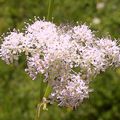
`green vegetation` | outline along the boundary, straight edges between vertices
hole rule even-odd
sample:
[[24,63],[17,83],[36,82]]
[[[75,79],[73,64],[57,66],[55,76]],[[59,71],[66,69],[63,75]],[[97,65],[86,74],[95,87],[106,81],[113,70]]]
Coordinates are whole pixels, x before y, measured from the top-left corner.
[[[0,59],[0,120],[33,120],[35,115],[36,106],[40,98],[40,93],[45,92],[39,87],[45,83],[40,84],[42,78],[41,74],[34,82],[24,71],[25,64],[24,63],[25,59],[22,56],[19,62],[19,65],[7,65]],[[90,98],[83,103],[79,108],[73,111],[70,111],[64,108],[60,108],[56,105],[49,105],[48,110],[42,113],[41,120],[100,120],[120,120],[120,86],[120,69],[113,70],[109,69],[104,74],[102,73],[98,76],[94,80],[91,85],[94,89],[94,93],[91,93]],[[64,24],[69,23],[73,24],[78,21],[80,23],[85,23],[91,27],[95,31],[98,36],[102,36],[111,35],[111,37],[116,39],[120,38],[120,0],[103,0],[104,6],[102,9],[97,9],[96,6],[98,3],[103,1],[97,0],[54,0],[55,4],[53,10],[53,15],[54,19],[53,21],[57,24],[63,23]],[[21,29],[25,22],[29,22],[28,18],[34,20],[34,16],[38,16],[42,19],[45,16],[47,16],[48,4],[48,0],[0,0],[0,32],[1,36],[4,32],[7,32],[9,27],[12,31],[13,28]],[[100,20],[100,24],[94,24],[94,19],[97,18]]]

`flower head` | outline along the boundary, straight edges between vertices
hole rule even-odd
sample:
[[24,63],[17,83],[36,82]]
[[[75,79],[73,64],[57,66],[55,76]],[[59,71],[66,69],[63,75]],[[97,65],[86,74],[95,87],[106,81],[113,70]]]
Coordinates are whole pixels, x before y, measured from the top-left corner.
[[117,44],[117,42],[107,38],[103,38],[99,39],[95,37],[94,32],[85,24],[72,27],[68,26],[58,26],[53,23],[42,20],[37,20],[32,24],[27,26],[24,33],[17,32],[15,31],[11,32],[8,36],[4,37],[3,43],[1,44],[0,53],[0,57],[7,63],[13,63],[14,61],[19,59],[19,55],[23,52],[26,56],[27,63],[27,67],[25,70],[29,75],[33,79],[35,79],[39,73],[43,74],[46,82],[52,87],[52,91],[50,97],[51,101],[56,101],[61,106],[67,106],[74,107],[78,106],[84,99],[89,97],[89,93],[92,90],[88,87],[92,77],[100,73],[100,71],[105,71],[109,67],[113,66],[116,67],[120,66],[120,48]]

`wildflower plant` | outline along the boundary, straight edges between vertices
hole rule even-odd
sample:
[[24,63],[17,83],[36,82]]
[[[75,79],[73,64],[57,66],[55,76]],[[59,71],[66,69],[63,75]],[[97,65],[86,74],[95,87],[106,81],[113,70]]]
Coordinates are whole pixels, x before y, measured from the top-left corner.
[[57,102],[59,106],[75,108],[81,104],[83,100],[89,97],[89,93],[93,90],[89,86],[92,79],[101,72],[104,72],[107,68],[112,67],[120,67],[120,48],[116,40],[112,41],[110,37],[102,38],[97,38],[92,30],[85,24],[81,25],[78,24],[74,26],[66,25],[60,25],[58,26],[51,22],[47,20],[35,19],[32,24],[26,24],[24,32],[20,32],[16,30],[10,32],[7,36],[3,37],[3,41],[0,47],[0,55],[1,59],[5,61],[8,65],[18,61],[20,55],[23,53],[25,54],[27,63],[25,70],[34,81],[38,74],[42,74],[47,85],[46,91],[43,97],[43,100],[38,104],[38,108],[37,119],[39,116],[40,108],[47,109],[46,107],[47,103],[52,103]]

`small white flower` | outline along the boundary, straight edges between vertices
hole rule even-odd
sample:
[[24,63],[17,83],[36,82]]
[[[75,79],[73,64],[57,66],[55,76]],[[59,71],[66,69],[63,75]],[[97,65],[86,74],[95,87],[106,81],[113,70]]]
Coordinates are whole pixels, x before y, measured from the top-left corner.
[[63,81],[65,82],[60,81],[62,80],[56,81],[56,83],[53,87],[53,92],[51,94],[51,98],[57,101],[58,101],[60,106],[75,107],[79,105],[84,99],[89,97],[89,92],[91,92],[91,88],[90,90],[88,86],[86,83],[86,81],[81,79],[79,75],[76,75],[72,74],[74,75],[70,74],[68,78]]
[[87,44],[91,44],[94,38],[94,34],[92,32],[89,28],[89,27],[85,25],[80,25],[82,26],[77,26],[73,27],[72,32],[73,30],[72,38],[74,38],[78,43],[83,44],[81,43]]
[[0,56],[7,64],[12,63],[13,63],[14,60],[18,60],[18,57],[21,52],[22,52],[23,48],[23,41],[27,40],[26,39],[23,35],[23,33],[13,32],[11,32],[10,35],[9,34],[6,38],[5,36],[4,39],[2,46],[1,44],[0,55]]
[[92,22],[94,22],[92,23],[96,25],[101,23],[101,20],[99,18],[95,17],[94,17]]
[[96,4],[96,8],[99,10],[103,9],[105,7],[105,3],[103,2],[99,2]]

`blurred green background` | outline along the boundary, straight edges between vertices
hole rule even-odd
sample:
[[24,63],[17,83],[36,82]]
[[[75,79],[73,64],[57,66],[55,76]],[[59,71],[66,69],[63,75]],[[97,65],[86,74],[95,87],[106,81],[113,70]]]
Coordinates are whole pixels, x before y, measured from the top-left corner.
[[[113,70],[111,69],[107,70],[106,72],[99,75],[93,81],[91,85],[94,89],[94,92],[90,94],[90,98],[82,103],[79,108],[74,111],[69,111],[64,108],[60,108],[56,105],[53,106],[49,105],[49,110],[44,112],[41,116],[41,120],[101,120],[120,120],[120,69],[118,68]],[[36,106],[39,100],[40,92],[40,88],[41,84],[40,83],[41,79],[40,75],[35,81],[32,81],[30,77],[25,73],[24,69],[25,65],[24,62],[25,60],[22,56],[20,59],[20,64],[16,66],[12,65],[7,65],[0,59],[0,120],[33,120],[35,115]],[[53,0],[55,1],[53,13],[54,21],[56,24],[65,23],[69,23],[73,24],[78,21],[80,23],[85,23],[90,26],[90,28],[94,31],[97,36],[101,37],[109,35],[114,39],[115,38],[119,40],[120,36],[120,0]],[[0,35],[8,31],[8,27],[12,30],[14,28],[20,29],[24,26],[24,22],[28,22],[28,19],[34,19],[34,16],[38,16],[42,18],[47,15],[48,4],[48,0],[0,0]]]

